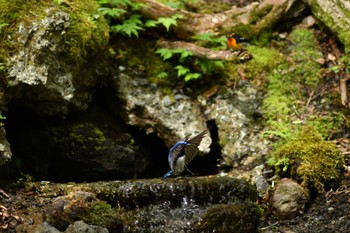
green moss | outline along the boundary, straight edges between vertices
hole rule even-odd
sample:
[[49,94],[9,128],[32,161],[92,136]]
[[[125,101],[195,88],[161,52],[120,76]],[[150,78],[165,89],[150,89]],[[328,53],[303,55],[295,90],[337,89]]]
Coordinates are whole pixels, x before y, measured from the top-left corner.
[[254,24],[259,21],[265,16],[272,10],[273,6],[272,4],[267,4],[263,7],[262,7],[258,5],[251,11],[249,20],[249,24]]
[[106,150],[106,138],[102,130],[90,123],[84,123],[82,124],[76,124],[71,127],[67,128],[58,128],[52,130],[54,137],[54,142],[60,144],[65,150],[68,155],[73,156],[77,153],[86,154],[103,150]]
[[0,63],[2,66],[0,74],[4,80],[5,78],[6,68],[4,65],[11,54],[16,52],[19,46],[15,43],[14,43],[19,35],[14,34],[18,29],[19,23],[23,23],[25,25],[29,23],[33,20],[41,19],[45,16],[44,9],[54,5],[54,3],[49,1],[41,0],[30,0],[26,1],[22,0],[15,0],[11,1],[5,0],[0,0]]
[[253,55],[253,59],[251,60],[249,65],[253,67],[249,68],[252,70],[257,70],[259,73],[262,69],[263,70],[267,72],[272,71],[277,65],[281,63],[283,58],[284,58],[279,52],[273,49],[269,48],[262,48],[255,46],[250,46],[246,49]]
[[95,0],[83,0],[61,1],[61,5],[56,1],[36,0],[14,0],[10,1],[6,0],[0,0],[0,63],[1,67],[0,72],[1,77],[6,80],[6,68],[7,60],[11,55],[16,53],[22,46],[17,43],[17,38],[21,35],[18,32],[20,24],[29,25],[36,21],[43,19],[53,12],[48,13],[47,9],[51,9],[55,11],[61,10],[69,13],[72,19],[70,28],[67,32],[65,40],[66,44],[65,49],[65,54],[62,59],[66,59],[80,65],[84,62],[87,55],[96,53],[106,46],[109,40],[109,27],[102,16],[97,13],[97,9],[99,6]]
[[87,224],[100,226],[105,227],[110,231],[114,231],[118,230],[119,231],[122,226],[122,223],[118,216],[118,211],[110,206],[107,202],[98,200],[98,201],[93,202],[88,206],[89,210],[87,215],[82,218],[82,220],[86,222]]
[[344,123],[345,119],[342,114],[332,110],[334,113],[315,111],[310,112],[310,100],[320,93],[320,88],[323,69],[321,69],[321,64],[317,61],[323,58],[322,54],[317,45],[316,40],[311,30],[298,28],[290,32],[289,39],[291,43],[285,51],[288,55],[283,63],[281,63],[273,71],[268,74],[268,92],[263,104],[263,109],[266,122],[270,129],[266,134],[275,134],[285,138],[290,138],[293,134],[295,130],[299,130],[302,125],[311,125],[317,128],[323,137],[327,137],[331,132],[339,131]]
[[251,203],[246,203],[242,204],[220,204],[211,206],[204,215],[198,225],[197,232],[234,232],[238,233],[249,232],[255,232],[259,224],[260,215],[260,211],[259,207],[255,204]]
[[107,44],[109,39],[109,27],[103,16],[99,14],[98,15],[97,10],[99,7],[97,1],[76,0],[70,1],[68,7],[66,4],[62,4],[60,8],[70,14],[72,18],[72,22],[70,27],[67,33],[66,45],[66,49],[68,56],[78,64],[82,63],[86,57],[87,53],[95,53],[99,51],[104,48]]
[[307,188],[315,188],[320,192],[324,191],[325,185],[328,186],[340,180],[341,174],[341,170],[345,162],[343,156],[339,151],[334,143],[322,140],[322,137],[314,127],[304,127],[303,129],[296,137],[280,147],[273,153],[268,163],[276,168],[276,173],[282,177],[291,177],[301,182],[301,185]]
[[229,79],[239,80],[242,78],[240,73],[244,73],[248,79],[249,79],[258,86],[262,84],[262,83],[266,83],[266,74],[270,72],[282,62],[283,57],[278,51],[271,48],[263,48],[255,46],[248,46],[247,48],[248,52],[252,54],[253,59],[246,63],[240,64],[227,64],[225,71],[226,75],[231,78]]
[[324,58],[317,45],[316,39],[311,31],[306,29],[296,29],[290,33],[290,39],[292,42],[292,46],[289,47],[289,51],[293,53],[293,61],[298,65],[293,73],[294,78],[298,81],[302,82],[312,88],[316,88],[317,84],[319,84],[321,77],[320,73],[321,69],[321,64],[316,60]]
[[[179,80],[178,80],[177,76],[176,71],[170,61],[163,61],[159,55],[155,53],[154,42],[146,38],[131,38],[120,36],[112,43],[118,46],[116,50],[118,54],[119,61],[134,72],[136,69],[140,72],[150,81],[155,83],[162,84],[165,86],[164,90],[166,91],[168,87],[172,90],[172,86],[177,84]],[[158,75],[161,73],[166,73],[167,75],[164,79]],[[169,93],[173,93],[170,90]]]
[[342,112],[337,112],[333,111],[331,112],[327,112],[327,114],[325,115],[314,115],[310,116],[308,123],[308,125],[315,127],[320,133],[324,137],[328,135],[332,132],[337,132],[343,128],[342,126],[347,124],[346,119],[346,118]]

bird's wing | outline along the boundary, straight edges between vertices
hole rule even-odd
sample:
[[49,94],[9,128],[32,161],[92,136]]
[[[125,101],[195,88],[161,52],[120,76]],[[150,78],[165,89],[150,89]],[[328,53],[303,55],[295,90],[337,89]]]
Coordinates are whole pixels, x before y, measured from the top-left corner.
[[191,139],[187,140],[187,144],[184,149],[185,155],[185,163],[186,165],[192,161],[194,159],[198,152],[198,147],[207,131],[206,130]]
[[170,150],[170,154],[171,160],[174,164],[176,160],[179,156],[183,156],[183,150],[185,146],[186,148],[187,142],[181,141],[179,142],[177,142]]

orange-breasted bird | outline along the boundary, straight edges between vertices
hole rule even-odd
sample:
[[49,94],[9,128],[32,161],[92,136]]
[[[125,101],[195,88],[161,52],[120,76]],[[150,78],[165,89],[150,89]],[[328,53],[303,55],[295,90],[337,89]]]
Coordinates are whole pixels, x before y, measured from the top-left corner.
[[235,34],[236,33],[232,33],[227,36],[227,44],[230,49],[237,50],[242,50],[242,45],[240,44],[244,42],[249,43],[249,40],[245,39],[245,38]]

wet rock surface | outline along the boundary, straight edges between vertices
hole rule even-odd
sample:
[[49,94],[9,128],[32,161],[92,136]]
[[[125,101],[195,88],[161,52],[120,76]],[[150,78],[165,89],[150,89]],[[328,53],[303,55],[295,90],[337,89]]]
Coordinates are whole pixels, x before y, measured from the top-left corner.
[[[163,180],[158,179],[104,182],[81,184],[66,184],[32,183],[31,190],[37,194],[31,196],[31,210],[34,214],[29,217],[37,219],[43,218],[52,226],[61,231],[67,231],[68,226],[81,219],[88,225],[96,225],[106,228],[111,232],[197,232],[207,232],[218,228],[224,231],[243,232],[257,232],[260,215],[259,209],[255,203],[257,197],[255,188],[243,180],[227,177],[198,177],[196,178],[178,178]],[[20,227],[25,227],[30,221],[26,218]],[[41,225],[42,220],[34,224]]]

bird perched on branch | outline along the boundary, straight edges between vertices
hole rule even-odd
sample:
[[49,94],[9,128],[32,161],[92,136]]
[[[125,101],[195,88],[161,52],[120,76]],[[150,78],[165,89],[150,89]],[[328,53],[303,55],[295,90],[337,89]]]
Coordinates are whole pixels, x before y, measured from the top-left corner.
[[250,43],[250,41],[234,33],[232,33],[227,36],[227,44],[230,49],[237,50],[242,50],[242,46],[241,43]]
[[185,168],[190,172],[187,167],[188,164],[194,159],[198,152],[198,147],[207,131],[205,130],[193,138],[186,141],[179,141],[169,150],[168,159],[169,164],[171,170],[168,172],[163,176],[164,179],[172,175],[176,175],[175,176],[179,175],[183,172]]

